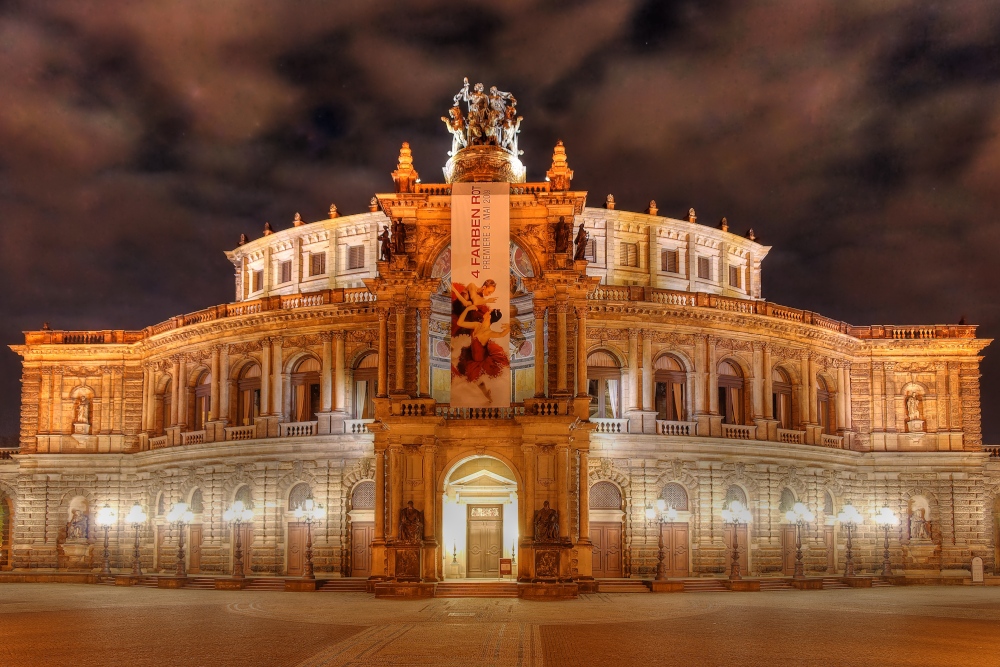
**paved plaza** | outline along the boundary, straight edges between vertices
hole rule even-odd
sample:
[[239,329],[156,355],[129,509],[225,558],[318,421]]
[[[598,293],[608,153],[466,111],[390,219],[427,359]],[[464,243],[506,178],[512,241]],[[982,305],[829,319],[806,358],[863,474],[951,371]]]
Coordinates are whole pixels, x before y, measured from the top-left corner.
[[365,594],[167,590],[64,584],[8,584],[0,586],[0,664],[5,667],[194,665],[323,667],[332,665],[547,666],[601,665],[840,665],[891,666],[1000,665],[1000,588],[920,587],[866,590],[792,591],[755,593],[597,594],[560,602],[527,602],[515,599],[437,599],[407,602],[376,600]]

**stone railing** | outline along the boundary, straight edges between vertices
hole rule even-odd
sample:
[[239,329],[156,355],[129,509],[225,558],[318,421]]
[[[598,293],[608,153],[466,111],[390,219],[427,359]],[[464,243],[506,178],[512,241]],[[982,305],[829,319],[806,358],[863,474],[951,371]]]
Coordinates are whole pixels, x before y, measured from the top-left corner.
[[844,440],[843,436],[826,434],[821,434],[821,446],[825,447],[842,449],[844,444]]
[[572,414],[572,399],[540,398],[531,398],[524,401],[524,414],[528,416],[566,416]]
[[805,441],[805,431],[778,428],[777,433],[778,441],[787,444],[803,444]]
[[596,433],[606,433],[617,434],[629,432],[629,419],[594,418],[589,420],[597,425]]
[[374,419],[349,419],[344,421],[344,434],[369,434],[370,432],[365,426],[374,422]]
[[697,422],[692,422],[680,421],[656,420],[656,433],[660,435],[675,436],[693,436],[697,435]]
[[278,423],[279,437],[302,437],[315,435],[317,432],[318,421],[310,421],[306,422],[300,422]]
[[202,444],[205,442],[206,434],[206,430],[200,430],[181,433],[181,442],[183,445],[196,444]]
[[995,458],[1000,459],[1000,446],[984,446],[983,451],[988,453],[989,458]]
[[722,437],[729,439],[751,440],[756,439],[756,425],[742,425],[728,424],[722,423]]
[[256,439],[257,427],[251,424],[242,426],[228,427],[225,428],[225,437],[227,441],[238,441]]
[[344,288],[344,303],[368,303],[375,302],[377,299],[376,295],[372,293],[366,288]]
[[0,448],[0,460],[12,460],[13,455],[19,454],[19,447],[6,447],[4,448]]
[[436,401],[430,398],[397,401],[392,403],[391,414],[397,416],[412,417],[429,416],[435,416],[435,411]]
[[435,409],[435,416],[447,419],[492,420],[504,420],[525,414],[524,406],[514,405],[507,407],[489,407],[477,408],[455,407],[438,404]]
[[169,446],[169,435],[164,435],[155,437],[149,439],[149,445],[150,449],[155,449],[164,448]]

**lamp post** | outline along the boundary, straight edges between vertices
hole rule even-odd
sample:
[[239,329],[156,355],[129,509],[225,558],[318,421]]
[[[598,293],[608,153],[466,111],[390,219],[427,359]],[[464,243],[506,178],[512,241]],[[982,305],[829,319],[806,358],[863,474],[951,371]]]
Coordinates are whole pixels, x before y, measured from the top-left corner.
[[788,521],[796,525],[796,560],[794,568],[793,578],[797,579],[801,579],[805,578],[804,571],[801,534],[803,526],[807,522],[812,522],[815,518],[813,514],[804,503],[796,502],[791,510],[787,511],[785,516]]
[[672,507],[667,507],[665,500],[661,498],[656,501],[655,510],[653,506],[647,506],[645,513],[646,518],[649,523],[656,523],[658,530],[658,541],[657,564],[655,581],[665,581],[667,578],[664,571],[665,551],[663,539],[662,524],[676,522],[678,515],[677,510]]
[[751,521],[752,516],[749,510],[739,501],[732,501],[728,508],[721,511],[721,515],[725,523],[733,526],[732,551],[732,562],[730,576],[730,580],[739,580],[742,578],[740,569],[738,535],[740,525],[748,525]]
[[98,526],[104,529],[104,534],[103,568],[99,580],[111,579],[112,575],[110,567],[109,550],[109,528],[117,522],[117,512],[106,503],[98,512],[95,520]]
[[132,575],[139,578],[142,574],[140,560],[140,549],[139,544],[141,527],[147,521],[147,516],[137,501],[132,507],[125,519],[126,522],[134,527],[135,534]]
[[253,518],[253,511],[244,505],[243,501],[237,499],[231,507],[223,513],[224,520],[232,524],[234,529],[234,560],[232,578],[241,579],[245,577],[243,561],[243,556],[241,540],[241,527],[242,523],[250,522]]
[[312,556],[311,523],[322,521],[325,516],[326,512],[321,504],[316,504],[310,495],[302,506],[301,504],[295,511],[294,514],[297,520],[305,521],[307,527],[306,564],[302,579],[315,579]]
[[176,573],[176,577],[181,578],[186,577],[186,573],[184,545],[184,526],[190,523],[193,519],[193,514],[186,503],[180,502],[173,505],[173,506],[166,516],[167,522],[176,523],[179,532]]
[[863,517],[851,503],[847,503],[837,517],[846,530],[847,534],[845,561],[845,577],[852,577],[856,576],[853,562],[852,541],[852,532],[859,524],[863,523]]
[[884,531],[884,547],[883,568],[880,576],[887,577],[892,576],[889,547],[889,530],[899,524],[899,519],[889,506],[883,506],[875,515],[874,520],[878,527]]

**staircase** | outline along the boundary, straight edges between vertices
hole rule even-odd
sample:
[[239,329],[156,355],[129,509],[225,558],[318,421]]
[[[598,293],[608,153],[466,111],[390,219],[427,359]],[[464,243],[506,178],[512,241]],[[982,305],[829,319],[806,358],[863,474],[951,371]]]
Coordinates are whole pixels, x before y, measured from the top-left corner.
[[599,579],[597,582],[597,591],[600,593],[649,593],[650,589],[643,580],[635,579]]
[[894,585],[890,582],[882,579],[877,578],[873,578],[872,583],[872,588],[885,587],[891,587]]
[[215,579],[208,577],[189,577],[184,587],[188,589],[205,590],[215,590]]
[[518,598],[518,586],[516,582],[466,582],[451,581],[436,583],[434,596],[440,598]]
[[367,591],[367,580],[364,578],[332,578],[319,581],[316,590],[322,592],[359,592],[363,593]]
[[707,578],[705,579],[688,579],[684,580],[684,592],[728,592],[728,590],[719,579]]
[[795,590],[789,581],[783,578],[773,578],[775,579],[760,578],[760,591],[778,591]]
[[246,579],[246,585],[244,590],[259,591],[284,591],[285,586],[284,579],[272,577],[254,577]]
[[144,576],[140,581],[139,585],[144,587],[151,588],[158,588],[158,577],[154,576]]
[[823,590],[834,589],[847,589],[852,588],[845,584],[838,578],[829,578],[823,577]]

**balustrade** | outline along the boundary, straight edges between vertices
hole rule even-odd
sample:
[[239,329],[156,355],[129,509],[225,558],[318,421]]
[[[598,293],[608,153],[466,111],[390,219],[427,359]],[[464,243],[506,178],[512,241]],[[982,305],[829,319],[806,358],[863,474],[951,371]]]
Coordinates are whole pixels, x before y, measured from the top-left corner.
[[656,420],[656,433],[660,435],[675,436],[692,436],[697,435],[697,422]]
[[237,441],[255,439],[256,437],[257,429],[256,425],[244,425],[246,426],[227,427],[225,428],[226,438],[227,441]]
[[755,439],[756,426],[728,424],[723,423],[722,425],[722,434],[724,438],[731,439],[735,439],[750,440]]
[[150,449],[157,449],[167,447],[169,446],[169,441],[170,439],[168,435],[164,435],[155,437],[149,439],[149,443]]
[[201,444],[205,442],[206,434],[206,430],[202,430],[198,431],[193,431],[181,433],[181,441],[183,445],[196,444]]
[[279,433],[279,437],[296,437],[311,436],[317,433],[318,421],[309,421],[305,422],[278,423]]
[[629,420],[625,419],[593,418],[590,421],[597,424],[596,433],[610,433],[617,434],[629,432]]
[[436,416],[447,419],[493,420],[503,420],[526,414],[523,406],[497,407],[472,408],[437,405],[435,412]]
[[374,422],[374,419],[350,419],[344,421],[344,433],[349,434],[368,434],[369,432],[366,425]]
[[821,445],[825,447],[836,448],[843,448],[844,440],[843,436],[825,434],[821,434]]
[[805,431],[792,430],[778,428],[777,433],[779,442],[790,444],[803,444],[805,440]]

